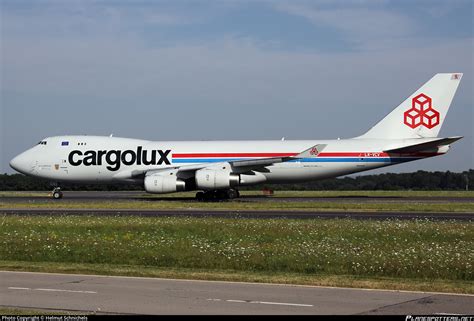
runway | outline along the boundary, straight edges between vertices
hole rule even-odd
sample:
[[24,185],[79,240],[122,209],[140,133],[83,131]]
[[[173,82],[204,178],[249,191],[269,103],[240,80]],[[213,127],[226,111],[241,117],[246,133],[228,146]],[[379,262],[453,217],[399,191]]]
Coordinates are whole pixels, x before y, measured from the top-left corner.
[[[200,217],[251,218],[279,218],[306,219],[323,218],[328,219],[341,218],[382,220],[387,219],[415,219],[448,220],[470,221],[474,220],[474,213],[468,212],[444,212],[372,211],[322,210],[295,210],[291,209],[265,210],[228,210],[194,209],[177,210],[173,209],[143,209],[143,206],[138,206],[142,209],[130,209],[130,201],[141,205],[145,203],[152,204],[156,202],[172,202],[177,201],[192,204],[196,202],[193,197],[149,197],[141,191],[83,192],[66,191],[62,200],[54,200],[46,196],[28,196],[28,194],[16,196],[1,197],[0,202],[5,204],[12,203],[11,207],[6,206],[0,209],[0,214],[7,215],[105,215],[109,216],[126,215],[157,217],[163,216],[181,217],[179,216]],[[372,197],[354,196],[330,197],[278,197],[254,196],[244,196],[236,200],[230,201],[239,203],[254,202],[336,202],[367,203],[371,202],[384,203],[394,203],[421,202],[425,203],[456,202],[474,203],[474,198],[466,197]],[[115,202],[113,209],[97,209],[92,207],[88,208],[88,203],[98,204]],[[30,204],[41,204],[41,208],[19,208],[14,205],[19,202],[26,202]],[[67,208],[67,204],[83,203],[85,208],[77,209]],[[65,204],[64,209],[49,208],[43,204],[59,204]],[[128,202],[128,208],[120,208],[121,203]]]
[[181,280],[148,278],[103,276],[0,271],[0,294],[2,306],[36,309],[122,314],[403,314],[425,315],[440,314],[474,314],[474,295],[452,295],[436,293],[389,291],[377,290],[283,285],[230,282]]
[[20,209],[10,208],[8,209],[0,209],[0,215],[88,215],[125,216],[129,215],[153,217],[197,217],[242,218],[264,218],[268,219],[272,218],[287,219],[310,219],[321,218],[328,219],[345,218],[367,220],[378,220],[397,219],[401,220],[414,219],[446,220],[469,221],[474,221],[474,213],[436,212],[360,212],[338,211],[305,211],[283,210],[279,211],[271,210],[266,211],[248,210],[243,211],[229,210],[179,210],[147,209],[42,209]]
[[[474,203],[474,197],[448,197],[444,196],[426,197],[408,196],[404,197],[394,196],[340,196],[318,197],[281,197],[258,195],[250,195],[252,196],[243,195],[241,198],[231,201],[236,202],[335,202],[339,203],[343,202],[374,203],[411,203],[415,202],[432,203],[460,202],[467,203]],[[64,198],[59,201],[63,203],[72,202],[84,202],[129,201],[151,202],[164,201],[180,201],[195,202],[194,196],[184,197],[171,197],[147,194],[143,191],[64,191]],[[37,203],[57,203],[58,201],[45,196],[49,193],[44,192],[44,196],[14,196],[0,197],[0,202],[16,202],[24,200]]]

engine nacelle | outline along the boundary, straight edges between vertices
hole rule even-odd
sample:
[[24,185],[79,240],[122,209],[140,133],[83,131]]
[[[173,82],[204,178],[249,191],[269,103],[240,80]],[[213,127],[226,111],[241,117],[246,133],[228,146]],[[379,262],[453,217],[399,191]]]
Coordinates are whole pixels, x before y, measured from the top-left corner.
[[239,185],[244,186],[253,185],[266,182],[267,179],[266,176],[259,172],[248,172],[250,173],[240,174],[240,181]]
[[149,193],[155,193],[159,194],[164,193],[169,193],[181,191],[185,191],[185,182],[181,180],[173,173],[161,173],[159,174],[151,175],[145,177],[144,184],[145,190]]
[[196,171],[195,176],[196,188],[206,190],[211,190],[224,189],[239,185],[240,181],[239,175],[232,174],[230,171],[210,169],[203,169]]

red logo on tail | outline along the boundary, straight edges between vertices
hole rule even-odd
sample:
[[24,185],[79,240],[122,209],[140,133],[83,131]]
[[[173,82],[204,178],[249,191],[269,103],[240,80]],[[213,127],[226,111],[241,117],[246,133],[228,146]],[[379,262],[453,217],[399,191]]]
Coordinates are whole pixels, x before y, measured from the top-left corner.
[[440,121],[440,116],[439,112],[435,110],[432,106],[432,99],[428,96],[422,93],[412,98],[412,108],[404,112],[404,124],[414,129],[421,125],[425,126],[426,128],[430,129],[438,125]]

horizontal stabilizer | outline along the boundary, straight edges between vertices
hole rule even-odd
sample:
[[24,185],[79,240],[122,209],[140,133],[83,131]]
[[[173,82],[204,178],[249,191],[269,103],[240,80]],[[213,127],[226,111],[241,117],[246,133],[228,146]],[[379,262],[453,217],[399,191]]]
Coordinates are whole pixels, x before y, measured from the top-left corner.
[[384,152],[389,153],[407,153],[418,152],[432,149],[437,148],[440,146],[443,146],[448,145],[464,137],[460,136],[454,136],[456,137],[442,138],[438,139],[427,142],[415,144],[399,148],[384,150]]

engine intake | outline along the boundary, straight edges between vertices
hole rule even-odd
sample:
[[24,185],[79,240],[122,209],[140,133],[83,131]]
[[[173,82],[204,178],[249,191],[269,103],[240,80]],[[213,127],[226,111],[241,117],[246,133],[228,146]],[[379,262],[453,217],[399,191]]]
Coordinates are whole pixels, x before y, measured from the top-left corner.
[[185,191],[186,187],[185,182],[176,177],[175,173],[162,173],[158,174],[152,175],[145,177],[144,184],[145,190],[149,193],[155,193],[159,194],[164,193],[169,193],[181,191]]
[[239,175],[232,174],[230,171],[219,170],[209,169],[202,169],[195,172],[195,179],[196,185],[198,189],[209,190],[224,189],[239,185],[240,181]]

